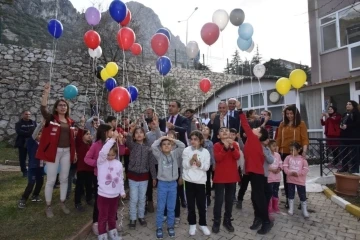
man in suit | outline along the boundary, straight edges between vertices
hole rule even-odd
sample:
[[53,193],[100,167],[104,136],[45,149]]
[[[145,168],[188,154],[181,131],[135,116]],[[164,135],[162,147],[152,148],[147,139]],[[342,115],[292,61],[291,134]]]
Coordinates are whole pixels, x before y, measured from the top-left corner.
[[239,134],[240,130],[240,120],[239,113],[236,109],[235,111],[236,105],[236,101],[238,101],[234,98],[230,98],[228,101],[228,115],[235,118],[236,119],[237,127],[235,128],[238,132]]
[[215,113],[214,112],[211,116],[210,122],[208,123],[208,127],[213,130],[212,131],[213,133],[212,137],[212,141],[214,144],[219,141],[218,137],[218,131],[220,127],[233,128],[238,129],[239,124],[233,116],[228,115],[228,107],[226,103],[222,101],[218,103],[218,110],[219,114]]

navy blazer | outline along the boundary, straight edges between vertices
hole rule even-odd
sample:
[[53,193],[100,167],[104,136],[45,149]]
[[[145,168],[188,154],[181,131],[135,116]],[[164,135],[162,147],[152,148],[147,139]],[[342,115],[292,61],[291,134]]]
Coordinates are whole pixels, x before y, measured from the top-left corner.
[[[207,126],[211,129],[212,129],[212,139],[211,139],[214,144],[219,141],[218,137],[218,132],[220,128],[220,115],[216,115],[214,121],[213,125],[210,120]],[[228,117],[228,123],[227,128],[233,128],[238,129],[239,124],[234,117],[228,115],[225,117]]]
[[[183,116],[179,114],[178,115],[174,124],[176,128],[173,130],[179,134],[179,140],[185,144],[186,147],[187,145],[187,141],[186,134],[188,127],[188,119]],[[169,117],[164,118],[159,121],[159,126],[161,131],[166,132],[166,122],[169,122],[171,116],[167,116]]]

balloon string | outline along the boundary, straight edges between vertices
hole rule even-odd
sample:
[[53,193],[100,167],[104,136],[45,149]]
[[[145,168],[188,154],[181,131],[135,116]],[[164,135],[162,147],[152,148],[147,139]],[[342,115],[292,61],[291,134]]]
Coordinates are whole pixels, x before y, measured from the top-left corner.
[[[97,89],[98,91],[97,84],[97,79],[95,75],[93,77],[95,90],[94,92],[96,104],[96,113],[94,114],[99,115],[99,108],[98,104]],[[93,66],[97,65],[96,64],[96,59],[93,59]]]
[[[56,56],[57,41],[58,40],[54,38],[53,41],[52,56],[50,62],[50,68],[49,85],[51,86],[52,83],[52,79],[54,70],[54,64]],[[51,95],[49,91],[49,96]],[[50,92],[51,91],[51,87],[50,88]]]
[[[261,85],[260,78],[256,78],[258,79],[259,87],[260,94],[262,95],[263,99],[263,104],[265,104],[265,99],[263,90]],[[259,109],[260,107],[260,96],[259,98]]]

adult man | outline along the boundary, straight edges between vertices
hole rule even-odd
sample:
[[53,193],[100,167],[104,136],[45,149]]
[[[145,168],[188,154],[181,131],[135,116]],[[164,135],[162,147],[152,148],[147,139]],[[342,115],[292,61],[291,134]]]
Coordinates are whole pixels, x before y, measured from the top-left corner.
[[[234,98],[230,98],[228,101],[228,115],[229,115],[235,118],[237,121],[238,122],[240,121],[239,114],[239,113],[236,109],[235,111],[236,105],[236,101],[238,101]],[[236,130],[239,131],[239,129]]]
[[27,153],[26,142],[28,138],[30,138],[37,125],[36,122],[30,119],[31,115],[30,111],[26,110],[22,112],[21,119],[15,124],[15,128],[17,135],[15,143],[15,147],[17,147],[19,152],[19,159],[21,171],[23,175],[23,177],[27,177],[27,172],[26,163]]
[[211,119],[209,123],[208,122],[208,126],[213,132],[212,141],[215,145],[219,140],[217,136],[218,131],[221,127],[225,127],[229,129],[232,128],[238,129],[239,125],[239,124],[234,117],[228,115],[228,108],[226,103],[222,101],[218,103],[218,110],[219,114],[215,113],[212,114],[210,119]]
[[187,109],[185,112],[185,116],[188,120],[188,124],[187,135],[188,139],[192,131],[197,130],[199,130],[200,127],[198,119],[195,116],[194,118],[195,110],[193,109]]

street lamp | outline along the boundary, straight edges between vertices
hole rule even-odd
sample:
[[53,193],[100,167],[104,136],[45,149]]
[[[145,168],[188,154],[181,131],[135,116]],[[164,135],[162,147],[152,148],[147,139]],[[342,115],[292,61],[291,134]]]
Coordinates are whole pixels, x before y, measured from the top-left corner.
[[195,12],[198,8],[199,7],[196,7],[189,17],[187,19],[178,21],[178,23],[185,22],[186,20],[186,45],[187,47],[188,39],[188,22],[191,17]]

